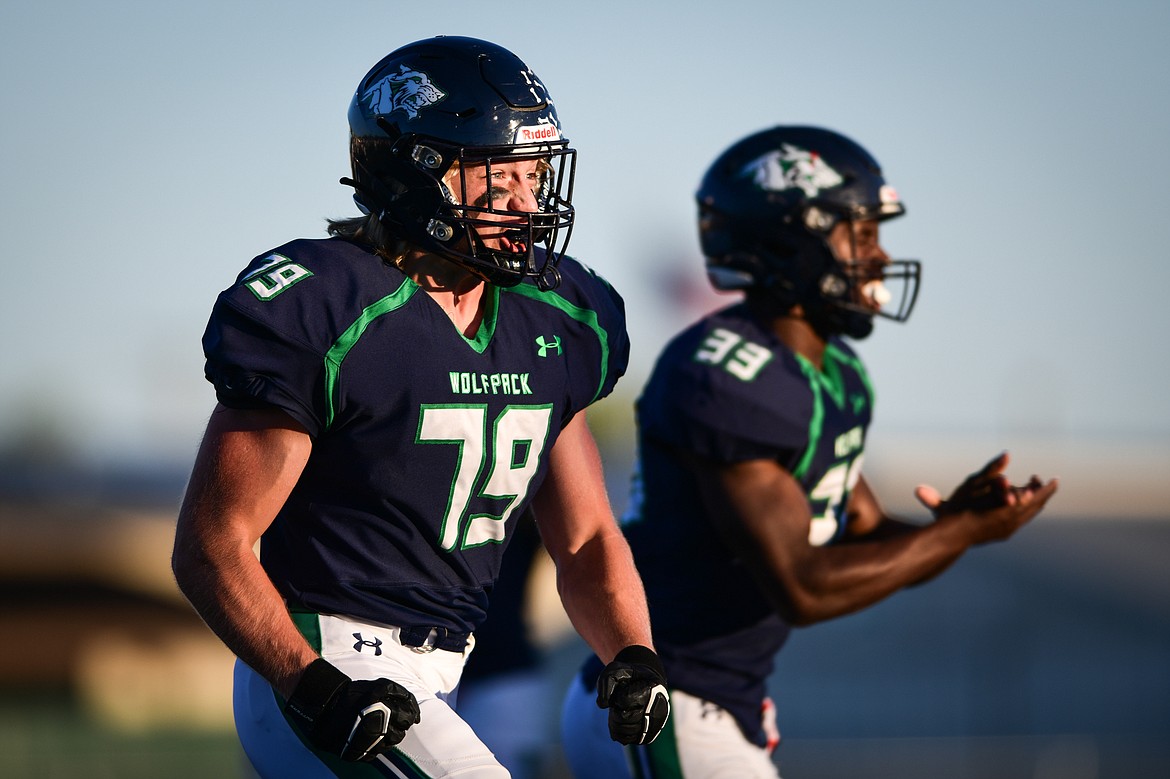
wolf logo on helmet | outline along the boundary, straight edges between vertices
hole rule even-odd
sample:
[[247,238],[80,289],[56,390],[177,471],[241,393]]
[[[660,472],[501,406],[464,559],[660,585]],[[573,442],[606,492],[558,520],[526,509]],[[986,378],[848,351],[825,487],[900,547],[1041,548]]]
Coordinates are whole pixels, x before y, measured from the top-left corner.
[[791,188],[799,188],[809,197],[814,197],[823,189],[827,189],[844,183],[844,179],[816,153],[788,144],[782,144],[782,148],[764,155],[745,166],[743,173],[751,178],[762,189],[768,191],[779,191]]
[[784,309],[800,305],[807,319],[822,334],[863,338],[871,332],[875,315],[905,322],[916,301],[921,269],[917,260],[870,261],[839,258],[829,243],[829,233],[841,222],[883,221],[901,215],[906,211],[895,190],[884,181],[879,164],[864,148],[838,133],[816,127],[780,126],[748,136],[724,151],[708,169],[697,192],[700,238],[710,281],[719,290],[741,290]]
[[416,117],[420,109],[441,102],[448,94],[432,82],[427,74],[410,69],[407,65],[402,64],[398,73],[388,75],[363,92],[361,99],[367,102],[369,113],[382,115],[391,113],[396,110],[404,110],[412,120]]
[[[508,288],[530,278],[546,290],[559,284],[557,266],[567,247],[575,212],[571,202],[576,155],[562,131],[552,100],[545,87],[528,66],[508,50],[486,41],[458,36],[439,36],[400,47],[374,66],[358,86],[349,108],[352,177],[341,181],[355,189],[354,199],[363,213],[375,215],[390,234],[422,250],[441,256],[491,283]],[[507,211],[490,202],[473,203],[459,193],[460,170],[482,167],[489,178],[493,165],[518,158],[540,160],[540,179],[534,190],[536,211]],[[486,246],[478,230],[497,227],[502,222],[509,224],[508,249]]]

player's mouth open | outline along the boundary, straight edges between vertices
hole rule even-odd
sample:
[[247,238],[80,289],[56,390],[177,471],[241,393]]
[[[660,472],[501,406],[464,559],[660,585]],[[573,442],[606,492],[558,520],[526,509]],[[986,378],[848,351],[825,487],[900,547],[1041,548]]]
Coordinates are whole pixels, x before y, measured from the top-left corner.
[[517,229],[505,231],[498,239],[499,250],[520,254],[527,253],[527,244],[524,239],[526,238],[524,231]]

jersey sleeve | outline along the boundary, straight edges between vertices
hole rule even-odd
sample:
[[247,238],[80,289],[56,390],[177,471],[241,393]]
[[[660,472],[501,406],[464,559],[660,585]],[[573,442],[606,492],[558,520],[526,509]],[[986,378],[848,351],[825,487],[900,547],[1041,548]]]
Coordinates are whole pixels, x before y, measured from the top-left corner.
[[[294,243],[257,258],[216,301],[203,337],[206,378],[213,384],[219,402],[233,408],[276,407],[291,415],[315,438],[324,430],[326,377],[326,335],[321,323],[330,319],[328,306],[322,297],[322,281],[310,271],[312,257]],[[282,274],[302,282],[275,290],[262,284],[265,276],[279,279]]]
[[717,462],[732,463],[755,459],[774,459],[791,469],[809,444],[809,421],[812,415],[812,396],[798,369],[792,373],[792,363],[781,355],[773,355],[758,373],[747,378],[728,369],[727,363],[715,364],[698,359],[706,331],[694,328],[673,341],[663,353],[638,404],[638,419],[644,436]]
[[318,410],[321,406],[323,382],[323,358],[304,345],[274,329],[271,324],[252,319],[222,298],[213,311],[203,339],[206,378],[214,385],[217,398],[223,405],[234,408],[276,407],[288,413],[316,437],[324,427]]
[[630,342],[627,329],[624,301],[614,287],[605,279],[590,269],[581,266],[587,275],[589,282],[587,293],[588,307],[595,313],[601,350],[599,362],[600,373],[597,393],[591,402],[607,396],[613,391],[618,381],[625,373],[628,367],[630,352]]

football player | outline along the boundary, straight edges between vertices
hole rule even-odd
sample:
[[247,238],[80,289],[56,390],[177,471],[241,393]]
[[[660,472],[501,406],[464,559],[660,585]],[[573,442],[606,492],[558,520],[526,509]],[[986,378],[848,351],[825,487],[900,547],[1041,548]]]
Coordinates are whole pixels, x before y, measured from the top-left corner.
[[[652,746],[629,750],[641,777],[776,779],[771,752],[778,738],[765,684],[792,626],[814,623],[857,611],[943,571],[971,546],[1007,538],[1039,513],[1058,486],[1034,477],[1021,487],[1011,487],[1004,474],[1008,455],[997,456],[945,500],[932,487],[918,487],[917,496],[935,515],[932,524],[916,527],[885,514],[862,474],[864,447],[873,409],[873,391],[865,367],[846,340],[867,337],[877,316],[905,322],[917,297],[919,262],[890,259],[879,240],[881,222],[902,215],[905,207],[868,152],[845,136],[821,128],[784,126],[756,133],[730,146],[709,168],[698,191],[699,231],[710,281],[719,290],[744,290],[744,300],[698,321],[667,344],[637,404],[639,463],[629,510],[621,521],[646,587],[657,646],[671,684],[672,724]],[[564,746],[577,779],[630,776],[620,746],[604,744],[605,722],[597,707],[596,677],[603,664],[593,658],[574,681],[564,704]]]
[[643,589],[606,497],[597,450],[585,419],[585,408],[610,392],[627,365],[628,347],[622,300],[604,280],[563,253],[575,218],[571,198],[575,159],[544,85],[516,55],[487,41],[439,36],[404,46],[385,57],[360,82],[349,108],[352,179],[359,216],[330,222],[329,237],[293,241],[256,257],[218,298],[205,333],[206,374],[218,396],[180,512],[172,560],[178,584],[202,617],[236,655],[235,716],[243,748],[262,777],[357,776],[502,778],[509,775],[454,709],[454,693],[509,539],[521,522],[536,522],[558,570],[561,598],[576,627],[607,665],[614,738],[628,744],[652,740],[668,717],[665,678],[652,644]]

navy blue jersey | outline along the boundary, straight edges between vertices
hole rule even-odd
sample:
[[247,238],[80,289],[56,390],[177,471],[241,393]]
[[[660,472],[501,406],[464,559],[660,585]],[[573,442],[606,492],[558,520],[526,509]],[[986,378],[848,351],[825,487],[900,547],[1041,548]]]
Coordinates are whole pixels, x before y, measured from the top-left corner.
[[204,338],[207,374],[221,403],[233,407],[273,406],[284,410],[306,428],[313,440],[311,456],[291,495],[261,541],[261,561],[279,591],[293,606],[408,627],[439,627],[453,633],[472,632],[482,619],[508,537],[546,473],[548,454],[564,425],[577,413],[610,392],[627,365],[628,345],[622,301],[610,286],[585,267],[567,257],[559,265],[563,281],[555,291],[541,292],[530,282],[508,289],[485,287],[485,316],[474,338],[464,337],[436,301],[395,267],[359,245],[335,238],[294,241],[255,259],[217,301]]
[[680,452],[725,464],[763,458],[777,462],[798,480],[807,495],[812,516],[810,542],[828,543],[842,535],[849,492],[859,478],[865,435],[871,417],[872,393],[863,365],[843,341],[831,339],[820,370],[754,321],[743,304],[712,314],[676,337],[664,350],[638,403],[639,464],[629,508],[622,522],[647,590],[656,643],[672,686],[716,703],[733,713],[749,738],[763,744],[759,725],[766,680],[789,630],[744,566],[721,540],[704,512],[702,499]]

